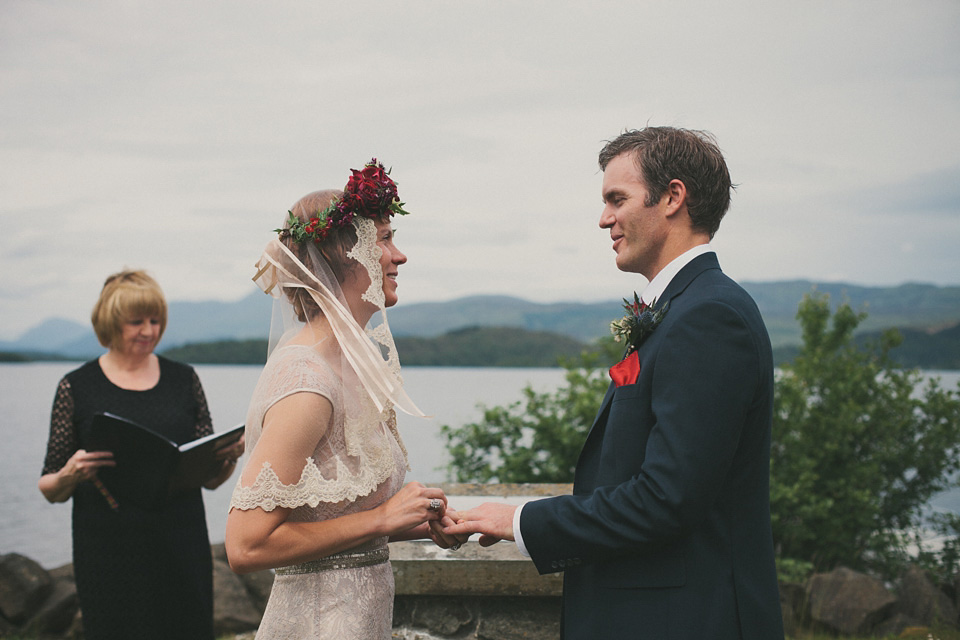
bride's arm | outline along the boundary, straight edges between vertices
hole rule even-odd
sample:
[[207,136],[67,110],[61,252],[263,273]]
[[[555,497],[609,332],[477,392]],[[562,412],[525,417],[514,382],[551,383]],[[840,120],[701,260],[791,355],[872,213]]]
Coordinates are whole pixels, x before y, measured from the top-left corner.
[[[278,506],[271,511],[256,508],[244,510],[233,508],[228,515],[225,540],[229,564],[234,571],[242,573],[306,562],[355,547],[376,537],[397,535],[428,520],[438,518],[438,514],[428,508],[432,498],[444,498],[441,489],[426,488],[418,483],[410,483],[389,500],[373,509],[318,522],[286,522],[291,509]],[[242,486],[252,485],[264,462],[268,461],[283,484],[294,484],[299,480],[306,458],[313,455],[316,446],[332,415],[332,405],[325,397],[312,393],[296,393],[278,402],[265,414],[262,434],[253,451],[241,477]]]

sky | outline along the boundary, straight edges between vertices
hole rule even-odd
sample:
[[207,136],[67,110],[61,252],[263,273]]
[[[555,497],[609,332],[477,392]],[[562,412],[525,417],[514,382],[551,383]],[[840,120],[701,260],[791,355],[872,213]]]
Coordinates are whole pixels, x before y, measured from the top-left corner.
[[342,188],[349,172],[374,156],[391,168],[410,215],[396,221],[397,244],[410,259],[398,276],[400,304],[449,300],[473,294],[507,294],[541,302],[617,300],[645,286],[641,276],[617,272],[608,232],[599,228],[601,180],[596,153],[623,130],[663,124],[708,131],[717,138],[738,189],[713,244],[725,271],[739,281],[819,280],[878,286],[915,282],[960,286],[960,1],[895,2],[884,0],[673,2],[603,1],[584,3],[427,0],[365,3],[276,1],[2,0],[0,9],[0,339],[12,339],[50,316],[85,322],[106,276],[123,268],[145,268],[159,281],[169,300],[236,300],[254,292],[252,265],[297,198],[319,188]]

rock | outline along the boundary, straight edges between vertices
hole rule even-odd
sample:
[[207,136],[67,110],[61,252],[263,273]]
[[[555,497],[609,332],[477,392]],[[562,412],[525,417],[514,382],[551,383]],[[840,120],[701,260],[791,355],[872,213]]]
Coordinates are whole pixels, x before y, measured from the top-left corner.
[[42,634],[46,633],[61,634],[69,629],[79,608],[76,585],[68,580],[56,580],[53,590],[40,609],[27,624],[25,628],[35,634]]
[[[446,637],[436,636],[424,631],[412,629],[393,627],[391,636],[392,640],[448,640]],[[474,640],[472,636],[466,636],[470,640]]]
[[[274,579],[274,570],[264,570],[238,576],[261,617],[265,610]],[[224,543],[211,545],[211,551],[215,564],[218,560],[229,567]]]
[[424,598],[418,602],[411,615],[411,619],[414,626],[424,628],[442,636],[450,636],[455,635],[463,628],[473,622],[474,616],[467,608],[462,600],[452,597],[432,596]]
[[804,584],[792,582],[779,582],[779,587],[781,610],[785,634],[789,636],[795,635],[798,628],[804,622],[806,607],[806,594]]
[[264,613],[274,580],[274,572],[271,570],[264,570],[239,576],[247,591],[260,617]]
[[16,625],[22,624],[31,618],[40,608],[53,589],[53,581],[48,573],[35,561],[16,553],[0,555],[0,615]]
[[417,598],[413,596],[396,595],[394,600],[393,613],[393,619],[392,626],[395,628],[407,626],[412,624],[412,616]]
[[66,638],[79,640],[83,640],[83,625],[82,612],[78,609],[74,617],[68,630],[62,636]]
[[842,567],[828,573],[816,574],[808,581],[806,591],[810,617],[813,623],[833,632],[848,635],[867,635],[878,624],[888,617],[892,611],[897,599],[885,589],[881,581],[861,573]]
[[[926,627],[920,627],[918,621],[901,612],[897,612],[892,616],[874,627],[873,632],[874,637],[916,637],[916,629],[922,629],[929,631]],[[927,636],[925,632],[922,637],[927,640]]]
[[477,638],[480,640],[551,639],[560,637],[560,603],[559,598],[529,597],[521,598],[501,599],[495,609],[484,605],[477,631]]
[[50,569],[48,572],[51,578],[55,581],[66,581],[75,584],[75,580],[73,564],[69,563],[56,568]]
[[16,630],[15,626],[0,615],[0,638],[5,638],[8,636],[12,636]]
[[937,587],[919,567],[912,565],[902,574],[900,583],[898,610],[918,622],[920,626],[933,626],[937,623],[944,623],[957,627],[958,614],[955,607],[946,594]]
[[214,575],[214,631],[216,636],[239,633],[257,629],[262,617],[240,577],[232,571],[224,560],[217,559],[213,561]]
[[211,545],[211,554],[213,559],[222,561],[227,562],[227,556],[224,543],[219,543]]

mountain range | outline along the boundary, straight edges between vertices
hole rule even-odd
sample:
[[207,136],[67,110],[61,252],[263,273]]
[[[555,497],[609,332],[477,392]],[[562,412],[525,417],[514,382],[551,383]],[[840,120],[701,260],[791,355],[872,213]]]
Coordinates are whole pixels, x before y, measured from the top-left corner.
[[[871,287],[839,283],[820,283],[798,280],[766,283],[743,283],[744,288],[756,299],[775,347],[800,344],[800,331],[795,316],[802,296],[815,292],[829,295],[833,306],[844,300],[869,315],[859,328],[862,333],[895,327],[918,334],[930,335],[960,325],[960,286],[945,287],[926,284],[906,284],[893,287]],[[540,303],[507,296],[472,296],[449,301],[400,305],[389,311],[390,326],[396,336],[431,338],[469,327],[514,327],[533,331],[560,334],[586,343],[609,333],[609,322],[623,315],[622,301]],[[269,331],[272,299],[256,290],[238,301],[170,302],[168,327],[161,344],[162,349],[203,342],[265,338]],[[85,359],[103,352],[89,325],[60,318],[49,318],[39,323],[12,341],[0,342],[0,352],[46,354]]]

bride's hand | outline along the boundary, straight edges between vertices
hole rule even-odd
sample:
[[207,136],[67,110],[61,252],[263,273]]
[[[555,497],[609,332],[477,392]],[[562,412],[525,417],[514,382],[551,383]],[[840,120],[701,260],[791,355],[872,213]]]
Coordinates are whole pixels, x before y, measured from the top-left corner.
[[428,522],[428,533],[430,537],[439,548],[456,550],[469,539],[469,535],[455,535],[443,533],[444,528],[454,525],[458,520],[458,514],[455,510],[448,508],[441,519]]
[[428,521],[438,521],[444,514],[446,507],[446,498],[441,489],[425,486],[417,482],[411,482],[403,487],[400,491],[377,508],[382,512],[383,520],[387,529],[387,535],[393,535],[401,533]]

